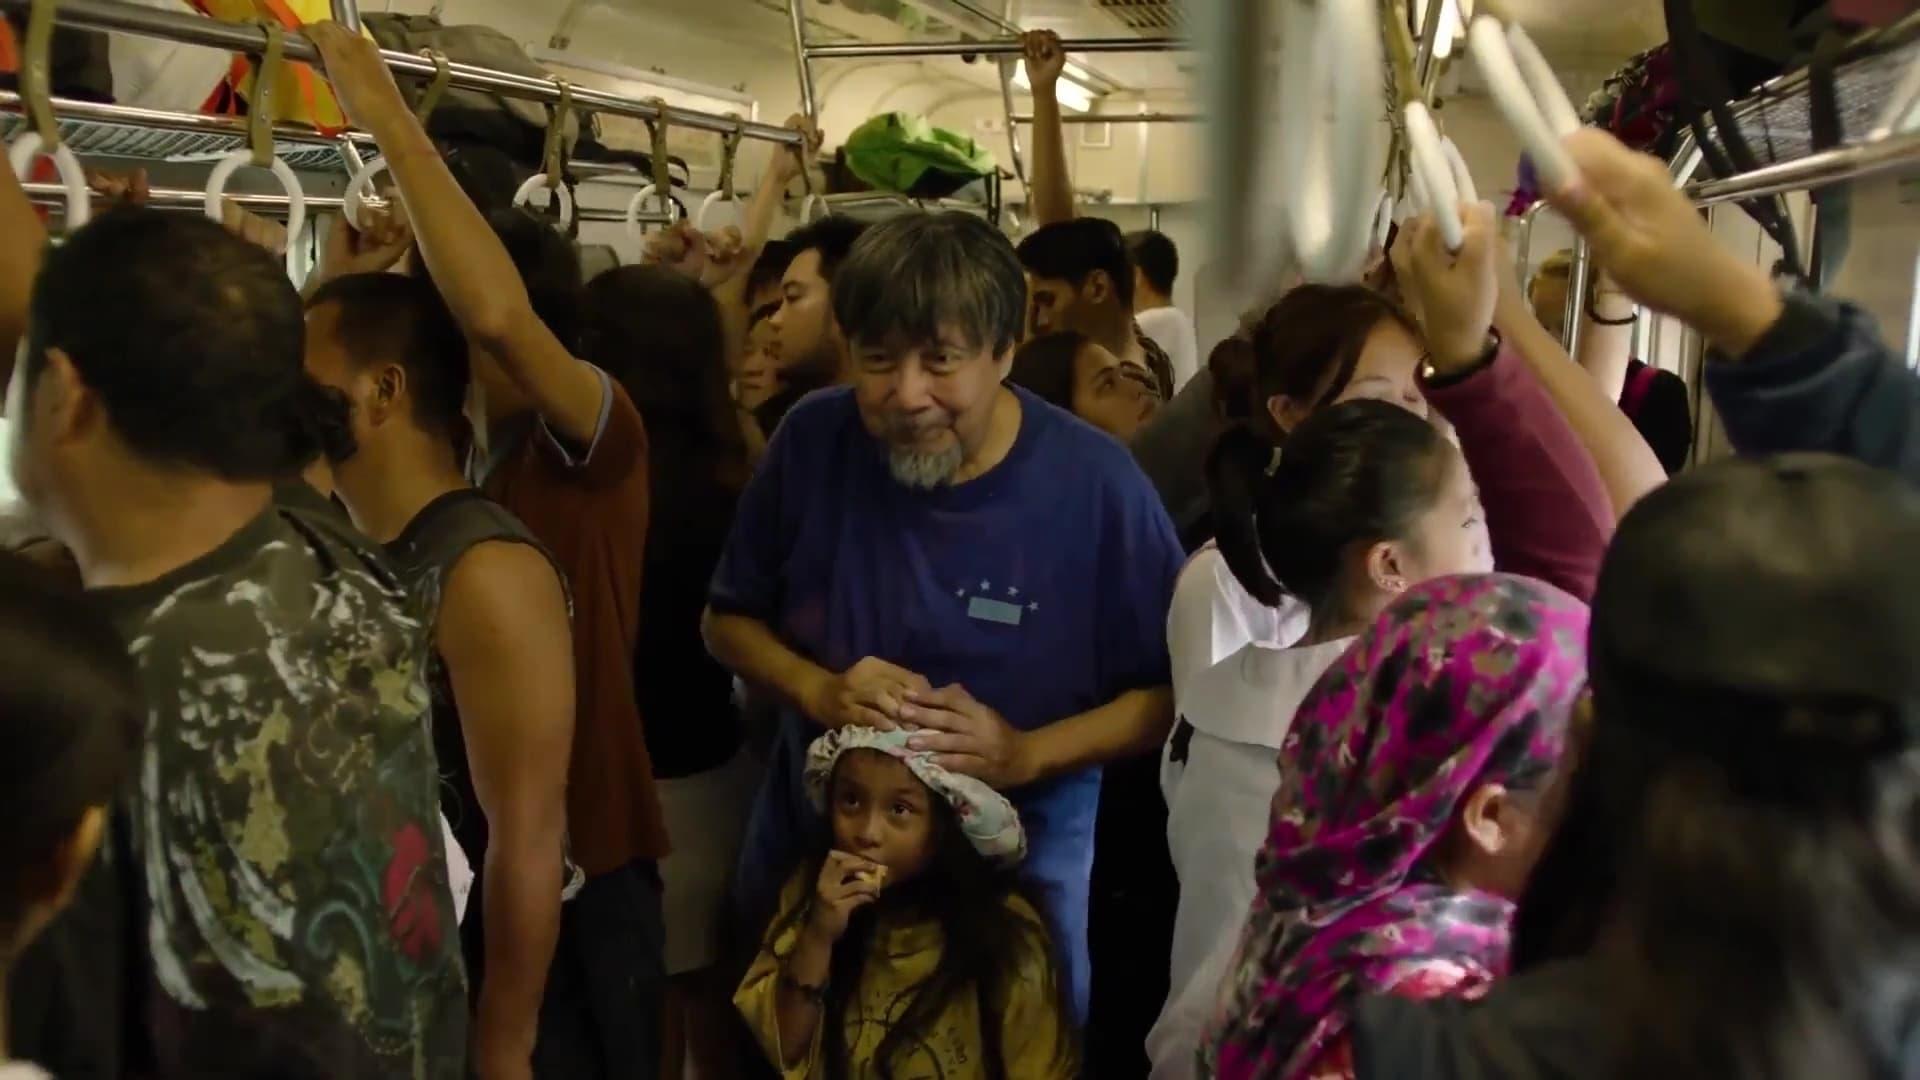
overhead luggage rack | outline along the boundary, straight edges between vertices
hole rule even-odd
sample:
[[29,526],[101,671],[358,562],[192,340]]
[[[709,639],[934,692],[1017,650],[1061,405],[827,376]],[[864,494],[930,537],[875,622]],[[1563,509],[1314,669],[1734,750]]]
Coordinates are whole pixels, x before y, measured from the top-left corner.
[[[258,55],[266,49],[268,34],[262,27],[216,20],[193,14],[150,8],[118,0],[61,0],[56,13],[56,24],[74,29],[135,34],[180,43]],[[747,138],[793,146],[801,145],[802,135],[792,129],[628,97],[584,87],[570,88],[572,105],[583,111],[616,114],[645,120],[664,119],[673,126],[727,134],[737,131]],[[519,99],[558,105],[562,94],[559,82],[459,63],[448,64],[452,88],[486,92]],[[425,81],[433,78],[437,71],[431,59],[384,49],[382,56],[396,77]],[[300,34],[284,35],[285,58],[317,64],[319,57],[311,42]],[[28,12],[34,0],[0,0],[0,12]]]

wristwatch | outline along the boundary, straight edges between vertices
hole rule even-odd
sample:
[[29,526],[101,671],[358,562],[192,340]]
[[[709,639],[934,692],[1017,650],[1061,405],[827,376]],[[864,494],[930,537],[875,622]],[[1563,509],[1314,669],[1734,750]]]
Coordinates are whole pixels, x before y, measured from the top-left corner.
[[1442,388],[1462,382],[1490,366],[1500,351],[1502,340],[1497,331],[1490,331],[1483,351],[1472,363],[1458,370],[1442,373],[1436,366],[1430,352],[1422,361],[1417,372],[1420,383],[1429,387]]

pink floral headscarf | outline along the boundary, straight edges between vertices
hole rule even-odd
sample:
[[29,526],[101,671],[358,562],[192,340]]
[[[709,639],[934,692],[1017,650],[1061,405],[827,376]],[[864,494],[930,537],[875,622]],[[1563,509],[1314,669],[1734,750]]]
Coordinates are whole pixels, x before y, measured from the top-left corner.
[[1260,888],[1217,1016],[1201,1045],[1202,1074],[1237,1080],[1301,1077],[1346,1029],[1348,1004],[1361,992],[1390,992],[1408,978],[1437,966],[1451,967],[1470,985],[1505,973],[1512,905],[1498,896],[1452,888],[1440,878],[1433,855],[1469,794],[1489,782],[1522,789],[1540,785],[1561,755],[1570,716],[1584,689],[1588,609],[1581,602],[1547,584],[1504,574],[1427,581],[1401,597],[1319,681],[1298,712],[1278,757],[1281,780],[1255,873]]

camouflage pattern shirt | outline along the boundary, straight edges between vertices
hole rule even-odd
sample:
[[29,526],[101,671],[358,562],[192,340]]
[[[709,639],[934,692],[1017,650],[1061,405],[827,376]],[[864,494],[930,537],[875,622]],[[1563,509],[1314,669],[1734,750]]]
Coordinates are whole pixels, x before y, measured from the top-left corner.
[[467,995],[436,807],[437,774],[427,719],[426,634],[374,546],[316,500],[281,500],[215,551],[151,584],[101,590],[140,667],[150,702],[148,732],[129,806],[134,863],[127,873],[144,894],[148,979],[143,1006],[160,1075],[458,1078],[465,1076]]

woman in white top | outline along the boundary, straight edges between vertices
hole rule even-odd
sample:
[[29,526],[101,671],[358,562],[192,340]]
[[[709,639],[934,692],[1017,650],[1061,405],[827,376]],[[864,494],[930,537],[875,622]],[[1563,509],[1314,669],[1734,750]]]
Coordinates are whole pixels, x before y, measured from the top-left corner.
[[1271,446],[1243,427],[1224,434],[1208,464],[1217,517],[1239,513],[1252,520],[1258,546],[1249,551],[1237,546],[1233,530],[1222,530],[1221,557],[1253,600],[1276,607],[1285,595],[1313,612],[1303,637],[1292,648],[1250,643],[1190,681],[1163,765],[1170,849],[1182,886],[1174,930],[1171,998],[1147,1043],[1157,1077],[1191,1076],[1194,1050],[1256,892],[1253,859],[1263,840],[1278,776],[1274,761],[1294,711],[1325,669],[1345,651],[1354,634],[1406,587],[1435,576],[1491,570],[1493,562],[1476,491],[1461,455],[1431,424],[1407,411],[1375,401],[1354,401],[1324,409],[1295,430],[1270,474]]
[[[1162,761],[1171,853],[1181,884],[1168,1003],[1147,1042],[1156,1080],[1191,1076],[1200,1028],[1211,1013],[1255,892],[1253,865],[1279,778],[1273,761],[1297,706],[1355,632],[1405,589],[1433,577],[1500,569],[1541,578],[1583,598],[1589,596],[1613,522],[1600,472],[1545,388],[1487,329],[1498,279],[1448,266],[1431,271],[1447,287],[1446,302],[1428,303],[1425,332],[1388,300],[1360,287],[1304,286],[1287,295],[1243,338],[1251,357],[1236,374],[1231,351],[1212,360],[1215,378],[1258,406],[1222,438],[1208,464],[1219,557],[1246,595],[1209,606],[1248,617],[1220,619],[1196,634],[1195,597],[1208,575],[1184,574],[1169,621],[1178,720]],[[1425,417],[1429,403],[1458,430],[1458,450]],[[1311,611],[1303,637],[1279,646],[1299,622],[1301,605]],[[1249,642],[1224,651],[1235,625],[1246,626]],[[1281,609],[1263,619],[1253,606]]]

